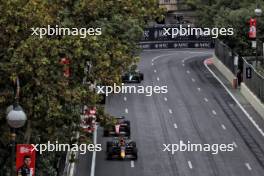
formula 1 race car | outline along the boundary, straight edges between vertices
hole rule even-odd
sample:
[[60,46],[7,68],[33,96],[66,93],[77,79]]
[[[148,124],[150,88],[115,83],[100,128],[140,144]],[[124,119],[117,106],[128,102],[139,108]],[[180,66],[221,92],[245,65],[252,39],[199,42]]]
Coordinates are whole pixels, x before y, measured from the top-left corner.
[[125,73],[122,77],[122,82],[125,83],[142,83],[140,82],[144,80],[144,76],[143,73],[141,73],[137,71],[133,71]]
[[121,137],[119,138],[113,138],[113,140],[107,142],[107,158],[108,160],[115,159],[130,159],[137,160],[137,150],[136,143],[128,138],[126,137]]
[[112,125],[108,127],[105,127],[104,130],[104,135],[105,137],[112,136],[116,137],[121,136],[125,136],[130,137],[130,121],[127,120],[126,121],[124,116],[123,116],[116,118],[117,120],[116,124],[112,126]]

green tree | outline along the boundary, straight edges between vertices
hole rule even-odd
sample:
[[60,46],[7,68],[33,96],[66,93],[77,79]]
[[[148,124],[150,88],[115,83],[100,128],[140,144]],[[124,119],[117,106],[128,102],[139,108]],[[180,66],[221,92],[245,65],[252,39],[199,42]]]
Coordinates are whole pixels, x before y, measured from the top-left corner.
[[[155,19],[160,15],[161,10],[158,8],[156,0],[129,0],[125,1],[117,0],[68,0],[62,1],[56,0],[52,1],[46,0],[0,0],[0,71],[1,75],[0,84],[1,91],[0,104],[0,125],[4,132],[0,134],[1,144],[1,150],[8,154],[6,146],[8,142],[8,127],[5,121],[5,108],[9,105],[13,103],[13,89],[12,80],[18,76],[20,78],[21,88],[20,103],[26,112],[28,119],[26,126],[18,131],[18,143],[45,143],[49,140],[54,142],[57,140],[61,143],[69,143],[75,129],[74,124],[78,124],[81,106],[85,104],[94,105],[99,100],[99,96],[86,85],[82,85],[82,80],[85,76],[84,71],[86,61],[89,60],[93,65],[91,73],[88,77],[89,81],[104,84],[120,83],[120,75],[132,64],[138,62],[138,57],[134,54],[137,49],[137,43],[142,34],[143,28],[147,21]],[[81,38],[78,36],[46,36],[41,39],[36,36],[32,36],[30,28],[43,27],[47,27],[47,25],[65,27],[75,27],[79,28],[102,27],[102,36],[89,36],[85,38]],[[53,160],[60,154],[51,152],[38,156],[37,169],[37,175],[54,175],[55,171],[54,167],[56,160]],[[70,59],[71,78],[66,78],[63,75],[63,66],[59,62],[62,57],[66,57]],[[100,117],[105,124],[108,124],[107,119],[112,120],[100,110]]]
[[[256,0],[231,0],[233,1],[227,0],[188,0],[187,2],[193,5],[197,10],[197,26],[208,27],[230,27],[234,29],[234,36],[224,36],[218,37],[226,43],[239,54],[246,56],[254,54],[251,46],[251,42],[248,38],[249,25],[248,20],[249,22],[250,17],[255,17],[254,10],[256,7]],[[264,22],[264,17],[262,14],[262,17],[258,18],[257,24],[258,26],[258,36],[260,40],[264,41],[264,25],[263,20]],[[259,1],[258,4],[261,9],[264,9],[264,5],[263,1]]]

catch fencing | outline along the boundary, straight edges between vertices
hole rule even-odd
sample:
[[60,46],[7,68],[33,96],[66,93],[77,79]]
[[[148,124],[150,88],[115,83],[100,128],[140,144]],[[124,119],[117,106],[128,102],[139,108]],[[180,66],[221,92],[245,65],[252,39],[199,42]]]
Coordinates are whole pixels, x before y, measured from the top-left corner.
[[236,58],[233,56],[237,56],[237,54],[232,52],[232,49],[225,44],[219,40],[216,40],[215,43],[215,54],[220,61],[234,74],[236,74],[236,69],[238,65],[237,66],[234,59]]
[[[264,103],[264,76],[257,72],[257,71],[253,65],[252,64],[256,61],[255,57],[242,57],[238,56],[239,55],[232,51],[232,49],[222,42],[216,39],[215,44],[215,54],[220,61],[235,75],[237,76],[237,74],[239,70],[243,71],[243,81],[250,90]],[[237,56],[237,59],[236,58],[235,56]]]
[[264,76],[257,72],[253,66],[251,62],[251,60],[246,60],[248,59],[243,58],[244,67],[243,70],[243,74],[244,82],[251,91],[264,103]]

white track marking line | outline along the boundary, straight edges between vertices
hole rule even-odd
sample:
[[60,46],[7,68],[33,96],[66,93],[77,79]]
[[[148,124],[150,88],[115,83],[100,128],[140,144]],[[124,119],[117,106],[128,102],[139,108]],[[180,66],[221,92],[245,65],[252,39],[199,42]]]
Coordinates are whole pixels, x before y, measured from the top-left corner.
[[191,161],[188,161],[188,165],[190,169],[194,169],[193,168]]
[[153,61],[152,63],[152,67],[154,65]]
[[196,79],[192,78],[192,82],[195,82],[195,80]]
[[190,74],[190,71],[188,70],[185,72],[188,74]]
[[238,147],[235,141],[233,141],[233,144],[236,149]]
[[128,108],[125,108],[125,113],[128,113]]
[[183,62],[182,66],[184,67],[185,65]]
[[249,163],[245,163],[245,165],[247,168],[247,169],[251,171],[252,169]]
[[230,91],[224,84],[220,79],[208,66],[205,62],[206,60],[204,62],[205,67],[209,70],[209,71],[215,78],[224,88],[236,103],[247,117],[250,121],[256,128],[260,133],[263,137],[264,136],[264,132],[263,131],[256,122],[244,108],[240,103],[234,96]]
[[161,78],[157,77],[157,81],[161,80],[159,79]]
[[154,72],[155,73],[158,71],[155,69]]
[[167,97],[164,97],[164,100],[167,101],[168,100]]
[[[208,54],[213,54],[213,52],[202,52],[186,51],[179,51],[175,52],[174,50],[174,53],[167,54],[163,54],[155,57],[152,59],[152,62],[154,62],[158,59],[166,56],[170,56],[178,54],[180,52],[182,52],[192,54],[196,54],[196,55],[191,56],[187,57],[182,60],[183,63],[187,60],[197,56],[197,54],[201,54],[203,55]],[[158,51],[160,50],[156,50],[154,51]],[[154,50],[150,51],[153,52],[153,51]],[[146,51],[148,50],[143,50]],[[164,51],[163,49],[162,51]]]
[[[95,171],[96,159],[96,151],[94,151],[92,156],[92,160],[91,169],[90,176],[94,176],[95,175]],[[95,146],[97,143],[97,125],[95,125],[95,129],[93,135],[93,142]]]
[[[156,50],[150,49],[145,49],[142,51],[147,52],[161,52],[162,51],[175,52],[175,49],[154,49]],[[201,53],[206,54],[213,54],[213,50],[212,52],[207,51],[209,52],[202,51],[204,52],[200,51],[197,51],[185,50],[181,50],[176,52],[192,53],[195,54],[196,53],[197,54]]]
[[215,110],[212,110],[212,112],[214,115],[218,115],[217,114]]
[[206,102],[210,101],[206,98],[204,98],[204,101]]
[[172,110],[170,109],[169,108],[169,113],[172,114]]
[[124,97],[124,101],[127,101],[127,97]]
[[174,124],[174,128],[178,128],[177,124],[175,122]]
[[225,130],[226,130],[226,128],[224,124],[221,124],[222,129]]
[[200,93],[201,90],[202,89],[198,87],[197,89]]
[[135,164],[133,160],[131,162],[131,168],[134,168],[135,166]]

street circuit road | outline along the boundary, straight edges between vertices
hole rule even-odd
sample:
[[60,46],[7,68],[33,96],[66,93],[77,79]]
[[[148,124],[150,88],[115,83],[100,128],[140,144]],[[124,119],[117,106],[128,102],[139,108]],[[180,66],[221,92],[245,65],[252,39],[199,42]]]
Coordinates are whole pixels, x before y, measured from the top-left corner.
[[[254,150],[254,142],[258,140],[257,149],[263,149],[263,137],[251,123],[242,111],[236,104],[220,84],[207,69],[203,63],[205,59],[212,57],[213,50],[154,50],[150,51],[144,51],[141,55],[141,60],[139,64],[139,70],[144,73],[144,81],[140,84],[146,86],[151,85],[168,86],[168,94],[154,94],[150,97],[140,94],[118,94],[112,95],[107,98],[106,111],[112,115],[119,116],[124,115],[127,119],[131,121],[131,138],[136,141],[138,149],[138,161],[110,161],[106,160],[106,141],[112,138],[103,138],[102,129],[98,128],[98,133],[97,142],[102,144],[104,150],[96,153],[95,172],[95,176],[210,176],[261,176],[264,172],[263,166],[256,156],[262,154],[263,150]],[[170,144],[179,143],[180,140],[198,144],[234,144],[235,148],[234,152],[220,152],[214,155],[209,152],[177,152],[173,155],[167,151],[163,152],[163,144]],[[260,153],[254,153],[254,151],[260,151]]]

